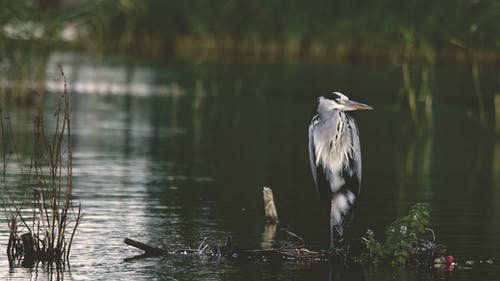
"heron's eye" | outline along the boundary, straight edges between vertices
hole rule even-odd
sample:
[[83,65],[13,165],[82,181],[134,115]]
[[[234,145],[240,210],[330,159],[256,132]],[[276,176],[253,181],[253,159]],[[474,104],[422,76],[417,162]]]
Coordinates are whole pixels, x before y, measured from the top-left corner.
[[340,98],[336,98],[335,101],[336,103],[340,104],[344,104],[344,100]]

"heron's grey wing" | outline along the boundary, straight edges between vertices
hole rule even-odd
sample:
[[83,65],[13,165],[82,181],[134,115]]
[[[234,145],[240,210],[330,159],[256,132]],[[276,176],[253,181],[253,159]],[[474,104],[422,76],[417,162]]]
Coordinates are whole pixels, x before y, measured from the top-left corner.
[[315,148],[314,141],[314,131],[316,126],[319,121],[319,115],[315,115],[311,121],[308,131],[308,138],[309,142],[308,143],[309,153],[310,165],[312,174],[316,187],[318,187],[317,169],[316,164]]
[[351,140],[351,146],[349,156],[348,167],[345,167],[344,171],[344,175],[349,177],[351,188],[354,188],[356,190],[351,190],[356,194],[358,194],[360,189],[362,172],[361,148],[359,138],[359,130],[356,122],[353,118],[349,118],[348,123],[348,128]]
[[325,173],[325,169],[322,163],[317,164],[317,157],[316,153],[317,149],[317,139],[315,139],[315,135],[317,135],[317,130],[320,123],[320,119],[319,115],[313,116],[313,118],[309,127],[309,155],[310,161],[311,171],[317,191],[318,191],[321,202],[321,204],[328,213],[330,212],[330,202],[332,194],[331,188],[329,183],[329,179]]

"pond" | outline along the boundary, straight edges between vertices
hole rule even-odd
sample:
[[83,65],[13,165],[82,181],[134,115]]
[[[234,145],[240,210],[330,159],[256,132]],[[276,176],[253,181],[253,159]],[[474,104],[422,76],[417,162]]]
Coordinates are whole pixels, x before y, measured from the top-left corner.
[[[353,228],[360,235],[369,228],[380,234],[388,223],[403,215],[417,202],[428,202],[431,208],[431,226],[458,261],[494,260],[493,264],[466,265],[444,276],[457,280],[496,280],[500,274],[500,143],[491,120],[485,127],[478,119],[477,103],[469,68],[458,69],[444,68],[430,69],[430,80],[424,86],[419,77],[420,67],[413,72],[416,89],[423,88],[432,99],[432,107],[423,114],[425,101],[418,99],[417,126],[405,101],[400,67],[392,65],[350,65],[232,61],[207,62],[170,60],[156,61],[135,60],[116,57],[96,59],[91,56],[68,53],[54,53],[47,62],[46,102],[49,113],[53,96],[61,92],[62,84],[56,65],[60,63],[65,70],[71,95],[73,122],[74,201],[82,203],[84,217],[74,241],[70,257],[71,267],[60,276],[66,280],[409,280],[431,280],[439,277],[414,271],[378,266],[345,269],[327,263],[303,264],[236,263],[195,258],[153,258],[128,262],[123,259],[141,253],[123,243],[125,237],[173,248],[198,245],[206,236],[215,241],[224,241],[228,235],[242,248],[260,248],[263,241],[264,223],[262,186],[273,187],[280,220],[279,228],[285,228],[300,235],[311,248],[324,249],[328,243],[328,220],[320,208],[310,172],[307,148],[307,129],[317,97],[333,89],[374,107],[375,111],[354,113],[360,127],[363,156],[363,179],[362,190]],[[0,279],[57,279],[44,268],[9,268],[7,258],[0,258]],[[6,110],[15,123],[21,139],[30,139],[32,119],[30,106],[12,106]],[[484,70],[481,85],[488,102],[498,87],[495,70]],[[0,247],[5,249],[9,236],[3,215],[0,224]],[[493,116],[494,106],[488,103],[485,116]],[[286,234],[278,229],[276,240],[287,240]],[[23,155],[30,155],[29,145],[20,145]]]

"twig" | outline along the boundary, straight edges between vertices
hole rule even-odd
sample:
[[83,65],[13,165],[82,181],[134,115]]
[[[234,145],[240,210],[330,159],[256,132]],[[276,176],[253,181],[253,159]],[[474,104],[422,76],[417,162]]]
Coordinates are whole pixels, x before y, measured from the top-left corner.
[[202,250],[202,248],[204,248],[206,240],[207,240],[207,237],[205,237],[200,244],[198,248],[198,252],[201,252]]
[[78,208],[78,212],[76,216],[76,219],[74,225],[73,230],[70,237],[66,254],[66,261],[69,261],[69,256],[71,248],[71,247],[77,227],[78,227],[82,217],[81,212],[81,204],[79,204]]
[[432,241],[435,242],[436,240],[436,236],[434,231],[432,230],[434,229],[428,228],[426,227],[425,229],[430,232],[431,232],[433,239]]
[[302,245],[305,245],[305,240],[298,235],[286,229],[282,229],[284,232],[293,237],[297,239],[302,242]]

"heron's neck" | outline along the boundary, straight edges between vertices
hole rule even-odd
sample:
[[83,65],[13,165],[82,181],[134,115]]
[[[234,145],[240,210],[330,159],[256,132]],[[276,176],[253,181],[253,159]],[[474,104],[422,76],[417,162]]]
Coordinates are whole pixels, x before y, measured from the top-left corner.
[[335,115],[340,116],[345,115],[347,114],[343,111],[338,109],[334,109],[325,107],[322,107],[321,104],[318,108],[318,113],[320,117],[320,119],[324,120],[328,120],[329,119],[333,116]]

